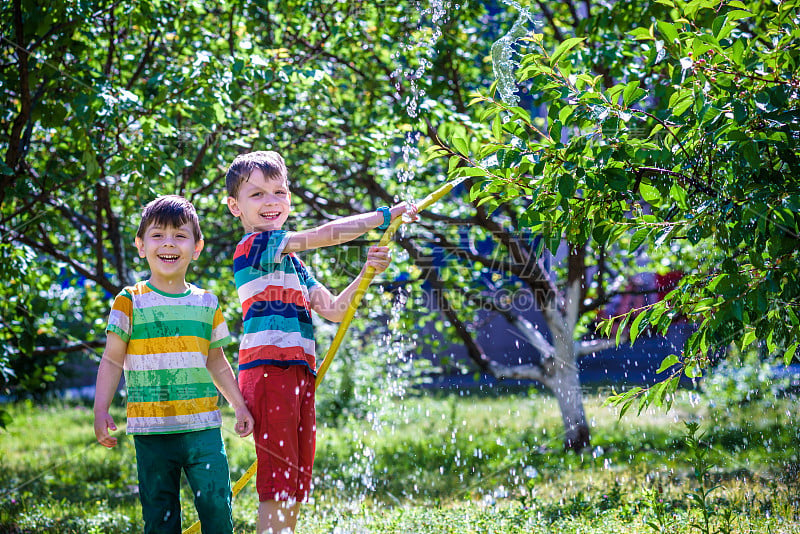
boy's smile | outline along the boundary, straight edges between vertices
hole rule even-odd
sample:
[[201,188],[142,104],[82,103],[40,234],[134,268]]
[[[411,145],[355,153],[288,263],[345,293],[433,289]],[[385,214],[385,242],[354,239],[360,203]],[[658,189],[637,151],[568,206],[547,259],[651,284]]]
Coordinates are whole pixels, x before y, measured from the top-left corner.
[[281,229],[291,211],[291,194],[285,180],[276,178],[266,178],[260,169],[254,169],[248,179],[241,184],[236,198],[228,197],[228,207],[233,215],[240,218],[246,233],[274,230]]
[[136,237],[136,244],[140,257],[147,259],[151,274],[150,283],[158,289],[170,293],[179,293],[185,290],[185,275],[192,260],[197,259],[203,247],[203,241],[195,241],[191,226],[187,223],[177,228],[168,226],[164,227],[153,225],[147,228],[142,238]]

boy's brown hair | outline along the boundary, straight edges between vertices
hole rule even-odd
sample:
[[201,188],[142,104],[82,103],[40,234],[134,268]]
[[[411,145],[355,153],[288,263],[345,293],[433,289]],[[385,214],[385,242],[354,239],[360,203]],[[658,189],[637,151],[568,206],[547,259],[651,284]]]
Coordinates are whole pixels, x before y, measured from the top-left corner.
[[140,223],[136,234],[137,238],[144,238],[145,231],[152,225],[177,228],[187,223],[190,225],[196,242],[203,240],[198,216],[194,207],[189,200],[181,196],[175,195],[165,195],[157,198],[150,202],[144,207]]
[[243,182],[248,179],[250,175],[255,169],[260,169],[266,179],[280,179],[284,181],[288,188],[288,173],[284,160],[280,154],[274,151],[256,151],[238,155],[231,164],[226,174],[226,185],[228,196],[236,198],[240,187]]

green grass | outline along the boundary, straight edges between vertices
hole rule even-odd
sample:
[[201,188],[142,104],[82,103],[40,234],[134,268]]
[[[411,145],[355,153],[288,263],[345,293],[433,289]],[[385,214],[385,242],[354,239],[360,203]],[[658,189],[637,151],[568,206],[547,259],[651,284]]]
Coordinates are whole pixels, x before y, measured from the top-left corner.
[[[800,533],[799,433],[796,400],[789,398],[714,409],[694,395],[683,392],[670,413],[652,410],[618,419],[614,409],[602,406],[603,394],[587,394],[586,409],[591,426],[593,449],[578,454],[561,451],[561,418],[554,400],[544,395],[418,397],[376,400],[371,421],[348,421],[335,428],[319,422],[314,501],[302,508],[298,532],[377,532],[530,533],[705,532],[700,507],[687,496],[700,486],[690,459],[696,451],[686,442],[684,421],[696,420],[705,434],[703,449],[710,475],[702,482],[708,490],[707,508],[712,512],[709,532]],[[109,451],[94,441],[91,410],[83,405],[12,406],[13,423],[0,436],[0,533],[141,532],[133,440],[121,432],[119,446]],[[231,432],[232,414],[226,410],[223,431],[234,481],[254,460],[251,439],[241,440]],[[238,532],[252,532],[255,528],[256,496],[252,481],[235,500],[234,518]],[[185,527],[196,518],[187,486],[183,495]],[[124,422],[123,408],[115,407],[114,416],[119,423]]]

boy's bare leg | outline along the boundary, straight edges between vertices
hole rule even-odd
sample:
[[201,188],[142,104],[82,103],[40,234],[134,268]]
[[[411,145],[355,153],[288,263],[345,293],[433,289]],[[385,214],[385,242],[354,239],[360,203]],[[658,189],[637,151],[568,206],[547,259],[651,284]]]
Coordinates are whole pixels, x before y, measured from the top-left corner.
[[290,534],[294,532],[297,520],[300,504],[299,502],[273,501],[260,501],[258,511],[258,534]]

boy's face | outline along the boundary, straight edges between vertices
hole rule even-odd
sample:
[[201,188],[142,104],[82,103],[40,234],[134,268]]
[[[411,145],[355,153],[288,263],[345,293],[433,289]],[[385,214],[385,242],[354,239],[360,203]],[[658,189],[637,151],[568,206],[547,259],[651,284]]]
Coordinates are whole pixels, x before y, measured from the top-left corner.
[[284,179],[267,179],[260,169],[255,169],[250,175],[249,179],[242,183],[236,197],[228,197],[228,207],[232,214],[240,219],[247,233],[281,229],[291,211],[291,194]]
[[179,227],[150,225],[145,231],[142,238],[136,237],[135,241],[140,257],[146,258],[151,272],[151,280],[156,280],[170,284],[174,282],[182,284],[191,261],[197,259],[203,248],[204,242],[195,240],[191,225],[187,223]]

